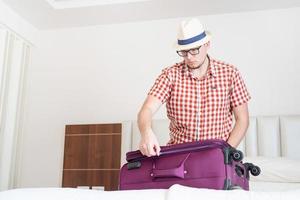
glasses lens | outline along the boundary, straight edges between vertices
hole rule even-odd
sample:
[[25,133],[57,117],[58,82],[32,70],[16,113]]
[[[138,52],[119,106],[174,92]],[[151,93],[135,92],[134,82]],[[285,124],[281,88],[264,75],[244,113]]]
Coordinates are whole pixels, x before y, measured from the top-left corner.
[[183,57],[187,55],[187,52],[185,51],[177,51],[177,54],[182,57]]
[[199,53],[199,49],[192,49],[188,51],[190,52],[189,53],[193,55],[197,55]]
[[192,55],[195,55],[199,53],[199,48],[195,49],[188,50],[190,51],[188,52]]

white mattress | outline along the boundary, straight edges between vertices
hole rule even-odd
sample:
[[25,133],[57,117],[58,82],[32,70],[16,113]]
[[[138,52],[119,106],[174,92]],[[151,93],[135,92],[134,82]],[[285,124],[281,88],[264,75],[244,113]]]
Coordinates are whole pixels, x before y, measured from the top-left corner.
[[0,192],[0,200],[142,200],[178,200],[176,199],[184,200],[184,197],[190,197],[187,199],[199,199],[199,194],[202,198],[201,199],[209,200],[213,199],[218,200],[231,199],[237,199],[258,200],[267,198],[269,199],[276,200],[278,195],[282,197],[289,197],[287,199],[297,200],[300,199],[300,183],[283,183],[261,182],[250,182],[251,193],[240,189],[236,189],[231,191],[227,191],[204,189],[191,188],[178,185],[173,186],[167,190],[163,189],[119,191],[108,192],[95,190],[68,188],[38,188],[16,189]]
[[[290,183],[272,182],[256,182],[250,181],[250,191],[282,191],[291,190],[300,189],[300,183]],[[299,198],[300,200],[300,197]]]
[[142,190],[120,191],[114,191],[110,192],[106,191],[92,190],[86,189],[66,188],[26,188],[22,189],[16,189],[0,192],[0,200],[142,200],[140,199],[147,200],[164,200],[166,195],[167,190],[158,189],[154,190]]

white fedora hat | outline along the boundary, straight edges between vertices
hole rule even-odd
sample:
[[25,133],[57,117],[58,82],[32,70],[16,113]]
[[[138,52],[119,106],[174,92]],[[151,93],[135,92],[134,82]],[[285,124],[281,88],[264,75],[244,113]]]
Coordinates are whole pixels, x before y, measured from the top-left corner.
[[201,22],[197,19],[193,18],[185,21],[182,21],[179,27],[177,38],[177,43],[176,41],[175,47],[177,51],[190,49],[198,47],[208,42],[211,38],[211,34],[207,31],[205,31],[203,26]]

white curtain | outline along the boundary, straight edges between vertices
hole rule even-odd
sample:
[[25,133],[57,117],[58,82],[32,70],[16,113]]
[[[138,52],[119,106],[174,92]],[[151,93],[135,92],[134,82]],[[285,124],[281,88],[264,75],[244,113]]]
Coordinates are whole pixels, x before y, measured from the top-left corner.
[[18,143],[20,142],[22,121],[24,89],[26,70],[29,63],[30,51],[30,45],[16,34],[5,28],[0,26],[0,190],[12,189],[16,183],[17,170],[16,165],[18,158]]

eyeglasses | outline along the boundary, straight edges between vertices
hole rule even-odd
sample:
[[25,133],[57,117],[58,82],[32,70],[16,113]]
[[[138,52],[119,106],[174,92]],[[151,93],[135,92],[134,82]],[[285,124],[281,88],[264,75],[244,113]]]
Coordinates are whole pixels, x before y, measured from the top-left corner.
[[177,54],[182,57],[186,57],[188,54],[189,53],[191,55],[195,55],[199,54],[199,49],[203,46],[200,46],[200,47],[188,50],[185,50],[177,51]]

